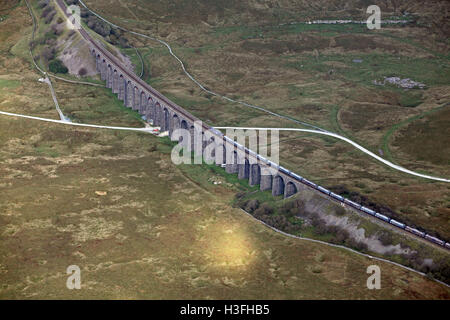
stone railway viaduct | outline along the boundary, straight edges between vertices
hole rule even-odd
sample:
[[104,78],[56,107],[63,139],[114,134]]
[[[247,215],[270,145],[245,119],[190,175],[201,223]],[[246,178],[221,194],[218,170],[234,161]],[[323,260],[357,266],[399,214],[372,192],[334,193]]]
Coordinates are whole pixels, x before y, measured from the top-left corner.
[[[250,186],[259,185],[261,190],[271,190],[273,195],[288,197],[309,188],[318,189],[317,185],[292,173],[265,159],[230,139],[217,130],[208,126],[191,114],[158,92],[132,72],[128,70],[118,59],[100,44],[93,40],[82,26],[78,31],[89,44],[91,53],[95,59],[97,70],[100,74],[102,80],[106,81],[106,86],[111,89],[126,106],[138,112],[156,125],[160,127],[162,132],[167,131],[172,139],[181,142],[182,146],[189,151],[193,151],[196,156],[203,156],[206,162],[221,165],[225,164],[226,172],[237,174],[240,179],[248,179]],[[429,236],[424,233],[420,237],[444,247],[444,241]],[[67,8],[63,0],[55,0],[68,18]],[[187,136],[177,136],[178,129],[187,129],[182,132],[188,132]],[[358,210],[367,213],[360,205],[354,203]],[[420,232],[410,228],[408,232],[418,235],[414,231]],[[450,243],[446,242],[445,247],[450,250]],[[388,223],[392,223],[393,219],[386,218]],[[342,196],[339,202],[343,203]]]
[[[190,132],[189,142],[182,145],[189,151],[193,151],[197,155],[203,155],[205,148],[212,151],[205,157],[207,161],[214,162],[218,165],[226,164],[226,173],[236,173],[240,179],[248,179],[250,185],[260,185],[260,190],[271,190],[274,196],[282,195],[289,197],[307,186],[287,175],[272,168],[249,152],[244,152],[232,143],[226,140],[224,136],[205,124],[200,127],[193,124],[200,120],[165,97],[123,66],[113,55],[92,41],[91,46],[91,52],[96,61],[96,67],[102,80],[106,81],[106,86],[122,100],[127,107],[138,112],[148,120],[153,120],[153,124],[160,127],[162,132],[168,131],[170,138],[176,129],[184,129]],[[195,146],[197,134],[197,141],[202,141],[202,146]]]
[[[162,132],[168,131],[170,137],[177,128],[189,130],[191,138],[183,142],[183,137],[178,138],[188,151],[193,151],[196,156],[202,155],[205,148],[212,151],[209,156],[204,157],[206,161],[214,162],[218,165],[226,164],[226,172],[238,174],[239,179],[248,179],[250,186],[259,185],[261,190],[271,190],[274,196],[284,195],[284,197],[288,197],[300,191],[308,186],[285,173],[276,169],[260,159],[257,155],[245,148],[238,148],[233,142],[226,140],[223,134],[201,122],[201,126],[194,124],[200,122],[200,120],[164,96],[124,66],[118,59],[90,36],[82,26],[78,31],[90,46],[90,50],[96,62],[96,67],[102,80],[106,81],[106,86],[122,100],[126,106],[138,112],[149,120],[153,120],[153,124],[160,127]],[[61,0],[56,1],[68,17],[66,4]],[[195,145],[195,141],[202,141],[201,146]],[[201,139],[194,139],[195,135]]]

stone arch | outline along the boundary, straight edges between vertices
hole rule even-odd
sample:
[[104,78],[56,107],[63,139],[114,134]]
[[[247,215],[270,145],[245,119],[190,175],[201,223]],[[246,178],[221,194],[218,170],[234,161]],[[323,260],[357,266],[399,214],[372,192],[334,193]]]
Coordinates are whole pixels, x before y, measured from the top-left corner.
[[127,82],[126,91],[126,97],[125,106],[131,108],[133,107],[134,103],[134,86],[132,82],[128,80]]
[[289,181],[286,185],[285,190],[285,198],[289,197],[293,195],[298,192],[297,187],[293,182]]
[[141,91],[140,95],[140,99],[138,112],[142,115],[146,115],[147,113],[147,109],[148,107],[146,95],[144,91]]
[[119,84],[120,78],[119,80],[119,75],[116,69],[113,70],[113,75],[112,90],[114,94],[118,94],[119,92]]
[[101,80],[106,81],[107,79],[107,64],[105,59],[102,59],[102,62],[100,68],[100,72]]
[[97,54],[96,59],[96,69],[98,73],[101,73],[101,58],[100,54]]
[[140,97],[139,88],[135,85],[134,84],[133,91],[133,97],[132,110],[139,110],[140,108]]
[[126,104],[126,90],[127,90],[126,86],[127,82],[125,78],[124,78],[122,74],[119,75],[118,92],[118,98],[123,101],[124,101],[124,104]]
[[184,120],[181,120],[180,124],[180,128],[184,129],[188,129],[188,125],[187,121],[183,119]]
[[216,144],[215,151],[215,162],[217,165],[221,165],[226,163],[226,148],[223,139]]
[[171,116],[170,133],[170,137],[172,134],[175,130],[180,128],[180,120],[177,114],[173,114],[172,118]]
[[[180,129],[187,130],[189,129],[187,121],[183,119],[183,120],[180,121]],[[189,141],[187,141],[183,143],[183,147],[186,148],[190,148],[190,145],[187,145],[187,142]],[[183,136],[180,136],[179,141],[180,143],[183,142],[184,139]]]
[[160,126],[162,132],[162,119],[161,121],[162,113],[162,108],[159,102],[157,101],[155,104],[155,110],[154,125]]
[[[206,135],[205,133],[205,137],[207,141],[205,141],[205,145],[203,149],[205,151],[203,151],[206,163],[211,164],[215,163],[216,152],[216,148],[215,137],[210,135],[208,132]],[[209,136],[209,140],[208,138]]]
[[234,151],[230,152],[229,159],[227,156],[226,171],[228,173],[237,173],[239,172],[238,161],[238,154],[236,150],[232,150]]
[[147,100],[147,104],[146,113],[147,120],[148,122],[151,118],[153,121],[154,124],[155,122],[155,105],[153,100],[151,96],[149,95]]
[[261,169],[259,165],[260,164],[252,164],[250,168],[250,172],[249,185],[254,186],[254,185],[258,185],[260,184],[261,176]]
[[168,107],[164,107],[162,117],[162,123],[161,130],[162,132],[167,131],[170,129],[170,114],[168,109],[166,108]]
[[278,175],[273,178],[272,193],[272,195],[277,196],[284,194],[284,190],[285,186],[283,178],[279,175]]
[[205,133],[203,130],[201,133],[201,145],[200,143],[201,147],[202,154],[203,156],[203,151],[205,148],[208,142],[209,141],[206,141],[205,137]]
[[242,160],[243,163],[240,163],[239,166],[238,178],[241,179],[248,179],[249,177],[249,167],[250,169],[249,160],[246,158],[245,157],[243,162]]
[[112,89],[113,85],[113,69],[111,65],[109,64],[108,63],[107,68],[106,87]]

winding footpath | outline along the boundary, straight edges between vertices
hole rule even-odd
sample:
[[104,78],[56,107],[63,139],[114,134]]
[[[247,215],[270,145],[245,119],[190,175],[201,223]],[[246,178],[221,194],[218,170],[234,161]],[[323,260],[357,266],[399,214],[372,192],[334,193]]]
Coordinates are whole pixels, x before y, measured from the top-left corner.
[[150,126],[142,128],[124,127],[112,126],[108,126],[89,124],[71,122],[66,120],[60,120],[45,118],[26,115],[0,111],[0,114],[3,115],[15,117],[41,121],[62,124],[74,126],[85,127],[104,129],[118,130],[129,131],[142,132],[151,133],[156,128]]

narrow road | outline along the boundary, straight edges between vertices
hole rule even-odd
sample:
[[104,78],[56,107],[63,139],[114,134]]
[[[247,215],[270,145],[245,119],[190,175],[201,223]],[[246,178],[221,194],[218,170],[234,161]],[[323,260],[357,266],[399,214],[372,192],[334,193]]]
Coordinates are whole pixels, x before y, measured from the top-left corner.
[[60,117],[61,121],[70,122],[72,121],[67,117],[64,115],[59,106],[59,104],[51,81],[49,77],[46,77],[44,80],[49,86],[52,96],[56,109]]
[[142,128],[125,127],[111,126],[106,126],[89,124],[77,123],[72,122],[65,120],[60,120],[45,118],[26,115],[13,113],[2,111],[0,111],[0,114],[3,115],[9,116],[29,119],[55,123],[69,125],[73,126],[86,127],[104,129],[132,131],[152,133],[154,129],[158,129],[160,127],[151,127],[150,125],[146,125],[146,127]]
[[220,129],[224,130],[229,129],[255,130],[266,130],[287,131],[291,131],[304,132],[330,136],[346,142],[373,158],[379,161],[392,168],[405,173],[419,177],[436,181],[445,182],[449,183],[450,181],[449,179],[441,178],[418,173],[402,167],[392,163],[382,158],[358,144],[351,140],[347,138],[334,133],[308,129],[288,128],[273,128],[251,127],[213,127],[216,129]]

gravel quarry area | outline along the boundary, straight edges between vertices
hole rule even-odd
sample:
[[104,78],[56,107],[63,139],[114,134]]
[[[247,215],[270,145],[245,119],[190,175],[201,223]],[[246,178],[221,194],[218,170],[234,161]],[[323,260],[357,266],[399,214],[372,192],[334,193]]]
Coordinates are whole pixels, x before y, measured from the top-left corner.
[[[95,60],[91,58],[91,55],[89,51],[89,47],[84,39],[79,38],[78,36],[74,34],[65,41],[59,41],[58,47],[62,48],[58,58],[61,60],[68,69],[70,74],[75,76],[94,77],[98,74],[95,64]],[[130,71],[134,72],[134,66],[131,61],[130,58],[118,50],[114,48],[115,54]],[[83,72],[79,72],[83,69]]]
[[[73,38],[61,44],[63,48],[59,58],[64,64],[68,68],[70,75],[80,76],[80,74],[84,76],[95,76],[97,73],[93,59],[86,59],[86,55],[89,55],[89,51],[88,48],[83,40]],[[84,69],[84,72],[80,71]]]
[[[336,202],[331,204],[321,196],[314,195],[312,196],[307,196],[304,201],[305,205],[305,210],[313,213],[325,221],[327,226],[336,226],[347,231],[350,237],[359,242],[361,242],[367,245],[369,251],[380,254],[411,254],[410,248],[402,247],[400,243],[395,244],[385,245],[380,241],[377,232],[368,236],[365,229],[361,226],[362,224],[363,218],[353,210],[346,209],[346,214],[339,216],[333,211],[339,206]],[[301,217],[302,219],[306,219],[307,223],[310,223],[309,218]],[[386,232],[393,232],[395,231],[385,228]],[[379,229],[384,231],[384,227]]]
[[326,214],[322,212],[319,216],[326,221],[327,225],[331,225],[340,227],[344,229],[349,233],[352,238],[359,242],[365,243],[370,251],[375,252],[381,254],[408,254],[412,251],[408,248],[402,248],[401,244],[391,245],[384,245],[378,238],[376,234],[370,236],[366,236],[366,232],[364,228],[359,227],[359,223],[351,220],[348,216],[344,216],[340,217],[330,214]]

